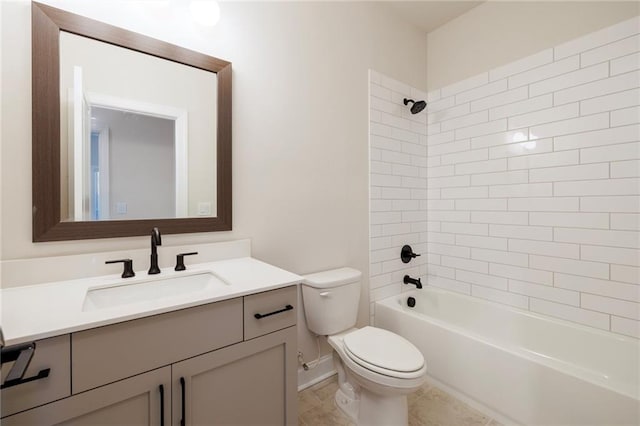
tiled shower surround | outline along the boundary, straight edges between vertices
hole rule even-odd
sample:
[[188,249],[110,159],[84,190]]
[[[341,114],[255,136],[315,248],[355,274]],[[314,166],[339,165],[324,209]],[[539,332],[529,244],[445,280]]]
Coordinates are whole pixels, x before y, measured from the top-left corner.
[[[370,227],[370,315],[374,314],[374,301],[400,293],[403,287],[402,281],[405,274],[426,280],[427,223],[427,116],[425,112],[413,115],[403,103],[404,98],[422,100],[426,98],[426,94],[374,71],[370,71]],[[411,245],[415,253],[423,253],[406,265],[400,261],[401,247],[405,244]]]
[[[432,92],[428,94],[427,187],[427,284],[629,336],[640,337],[640,72],[640,19],[635,18]],[[382,253],[372,237],[372,299],[401,287],[392,272],[392,284],[378,288],[385,271],[373,266]],[[372,176],[372,208],[394,206],[383,194],[375,182],[390,186],[394,182]],[[392,216],[392,207],[387,215],[372,213],[372,236],[376,225],[373,218],[397,219],[396,229],[403,225],[404,212]],[[416,238],[425,246],[421,229],[407,234],[407,238]],[[376,122],[372,113],[372,168]]]

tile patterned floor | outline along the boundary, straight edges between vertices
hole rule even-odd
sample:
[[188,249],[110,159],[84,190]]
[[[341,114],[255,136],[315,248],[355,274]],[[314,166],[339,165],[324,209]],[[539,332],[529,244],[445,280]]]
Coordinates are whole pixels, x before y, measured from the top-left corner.
[[[498,422],[486,416],[434,386],[428,383],[409,397],[409,426],[502,426]],[[299,426],[353,426],[352,422],[336,407],[333,399],[337,388],[337,375],[330,378],[302,391],[298,395]]]

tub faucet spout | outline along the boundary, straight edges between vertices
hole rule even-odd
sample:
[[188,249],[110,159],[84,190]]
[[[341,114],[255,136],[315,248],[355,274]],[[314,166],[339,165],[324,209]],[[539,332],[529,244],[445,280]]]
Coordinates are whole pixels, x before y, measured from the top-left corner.
[[404,284],[411,284],[415,285],[417,289],[422,289],[422,284],[420,278],[416,279],[412,278],[408,275],[405,275],[403,280]]

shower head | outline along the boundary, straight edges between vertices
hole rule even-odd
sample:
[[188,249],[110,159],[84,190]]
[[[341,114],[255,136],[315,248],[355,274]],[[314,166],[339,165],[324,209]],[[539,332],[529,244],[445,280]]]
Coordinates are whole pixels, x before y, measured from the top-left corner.
[[409,102],[412,102],[413,104],[410,109],[412,114],[416,114],[420,112],[425,108],[427,104],[424,100],[419,101],[415,101],[411,99],[404,98],[404,105],[408,105]]

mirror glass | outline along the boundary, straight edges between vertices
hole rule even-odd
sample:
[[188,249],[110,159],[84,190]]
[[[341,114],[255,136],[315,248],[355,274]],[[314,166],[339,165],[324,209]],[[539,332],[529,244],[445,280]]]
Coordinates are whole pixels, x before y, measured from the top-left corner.
[[217,194],[217,74],[212,72],[60,30],[60,204],[61,222],[202,217],[217,217]]

